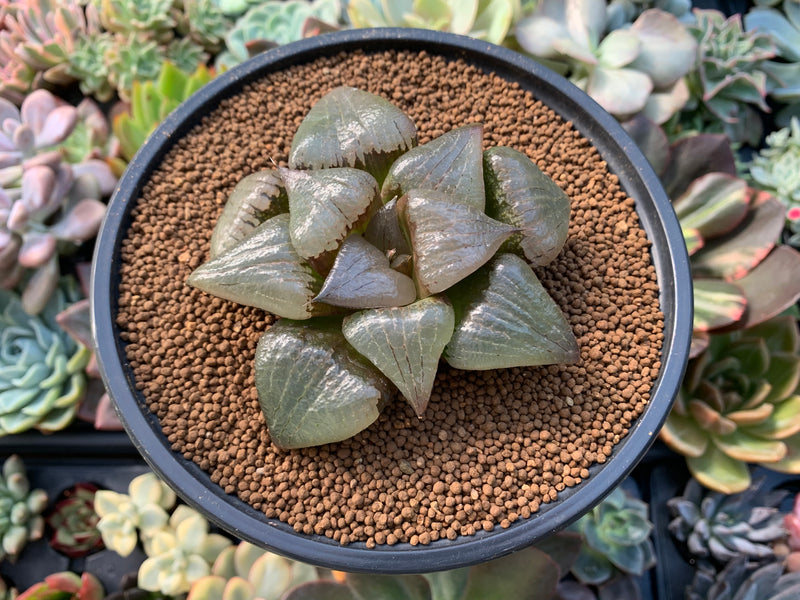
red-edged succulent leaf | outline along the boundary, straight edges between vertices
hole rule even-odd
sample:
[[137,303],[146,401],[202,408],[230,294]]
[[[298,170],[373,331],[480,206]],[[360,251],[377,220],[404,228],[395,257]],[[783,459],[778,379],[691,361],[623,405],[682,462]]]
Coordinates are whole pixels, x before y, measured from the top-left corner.
[[750,327],[763,322],[779,314],[795,303],[800,297],[800,253],[789,246],[781,245],[776,248],[760,263],[746,275],[736,281],[736,285],[741,289],[747,300],[746,310],[737,328]]
[[673,201],[673,206],[682,228],[697,230],[702,238],[706,240],[728,233],[742,223],[749,210],[749,198],[746,182],[735,177],[717,173],[712,173],[694,181],[683,195]]
[[709,331],[739,322],[745,312],[747,300],[739,282],[735,285],[724,281],[708,279],[693,279],[694,295],[694,317],[693,330]]
[[712,173],[719,173],[736,176],[735,158],[732,149],[730,140],[727,136],[720,134],[700,134],[680,139],[671,146],[671,158],[662,176],[662,181],[669,197],[674,199],[683,194],[691,183],[702,176]]

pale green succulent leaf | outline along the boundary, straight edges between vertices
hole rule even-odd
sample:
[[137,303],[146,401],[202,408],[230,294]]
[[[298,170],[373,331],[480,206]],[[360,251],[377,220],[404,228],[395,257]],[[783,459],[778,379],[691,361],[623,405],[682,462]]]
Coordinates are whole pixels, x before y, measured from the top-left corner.
[[566,4],[561,0],[545,0],[538,4],[535,13],[525,17],[518,22],[515,31],[515,37],[522,48],[527,52],[540,58],[557,58],[559,53],[554,48],[555,41],[569,36],[565,22]]
[[247,544],[247,542],[241,542],[236,546],[229,546],[222,551],[214,560],[211,571],[212,575],[220,576],[227,579],[236,575],[241,572],[236,568],[235,555],[236,552],[242,544]]
[[733,459],[745,462],[774,462],[782,459],[786,453],[786,446],[779,440],[768,440],[757,437],[740,428],[729,435],[721,436],[712,436],[715,445],[722,451]]
[[252,600],[256,597],[254,587],[250,582],[240,577],[235,577],[230,579],[225,587],[225,600]]
[[774,409],[768,417],[760,423],[747,429],[750,433],[760,438],[776,440],[784,440],[796,435],[800,430],[800,395],[792,395],[781,402],[774,405]]
[[134,478],[130,483],[128,488],[131,500],[136,506],[141,507],[151,504],[155,504],[167,509],[171,508],[175,500],[174,492],[163,483],[153,472],[148,472]]
[[[245,576],[249,573],[254,563],[261,557],[265,555],[266,551],[246,541],[243,541],[236,545],[226,548],[225,553],[232,558],[231,566],[234,574]],[[214,572],[218,571],[215,564]]]
[[770,393],[765,397],[764,402],[772,404],[778,403],[786,398],[795,391],[800,383],[800,357],[794,354],[786,353],[775,353],[771,355],[769,368],[764,376],[771,386]]
[[593,550],[588,547],[581,548],[581,550],[575,563],[572,568],[572,572],[578,580],[585,584],[599,584],[608,580],[613,576],[614,570],[613,564],[602,554]]
[[478,8],[478,12],[472,27],[470,35],[500,46],[506,38],[516,16],[516,9],[515,0],[480,0]]
[[695,228],[682,228],[682,231],[685,243],[689,256],[692,256],[703,247],[704,241],[699,231]]
[[[748,31],[757,30],[764,33],[768,33],[778,47],[781,56],[791,62],[800,62],[800,17],[796,6],[791,2],[784,2],[783,6],[786,16],[774,9],[758,6],[747,12],[744,17],[744,22]],[[785,17],[792,15],[795,20],[794,24]]]
[[653,87],[650,78],[642,72],[628,68],[613,68],[598,66],[593,71],[588,80],[585,91],[602,107],[612,114],[622,116],[635,114],[642,110]]
[[724,234],[730,231],[744,219],[748,211],[747,185],[743,180],[721,173],[711,173],[694,181],[683,195],[673,201],[673,207],[680,221],[681,227],[699,230],[704,239]]
[[770,363],[770,354],[766,344],[762,339],[748,336],[747,338],[737,340],[730,343],[726,351],[726,357],[733,358],[738,361],[742,373],[749,377],[754,378],[763,376],[767,370]]
[[663,89],[673,85],[693,68],[697,53],[697,42],[685,26],[673,15],[661,10],[645,10],[633,24],[630,31],[638,37],[641,45],[639,53],[630,66],[649,75],[656,89]]
[[231,546],[231,541],[226,537],[219,534],[212,533],[206,535],[201,545],[193,549],[206,563],[211,564],[222,551]]
[[630,30],[625,30],[619,29],[611,32],[603,38],[597,50],[597,56],[601,65],[612,69],[621,68],[631,63],[638,56],[640,49],[640,42],[638,36]]
[[431,600],[448,600],[462,597],[468,583],[469,575],[469,568],[462,568],[423,574],[431,589]]
[[787,450],[786,455],[781,460],[765,464],[769,469],[785,473],[789,473],[796,474],[800,473],[800,434],[795,434],[783,440]]
[[651,93],[642,111],[642,115],[653,121],[655,123],[661,125],[665,123],[685,106],[690,98],[690,92],[685,78],[680,78],[675,84],[663,90],[656,90]]
[[293,579],[293,568],[287,560],[281,557],[262,550],[261,556],[256,559],[251,567],[245,571],[248,575],[248,580],[253,583],[255,596],[266,600],[277,600],[280,596],[290,585],[300,583],[297,579]]
[[370,221],[364,233],[364,238],[370,243],[385,253],[391,253],[395,255],[411,255],[411,247],[401,228],[397,212],[397,199],[393,198],[381,207],[377,211]]
[[357,598],[378,598],[388,600],[431,600],[430,588],[423,576],[414,574],[410,575],[381,575],[352,573],[347,575],[347,582]]
[[429,400],[442,351],[452,335],[455,322],[453,309],[449,301],[440,297],[429,297],[403,307],[368,310],[356,313],[345,318],[342,330],[347,341],[359,352],[366,357],[387,377],[394,383],[413,408],[418,417],[422,418]]
[[698,457],[687,457],[687,465],[695,479],[708,488],[728,494],[738,493],[748,488],[751,480],[749,471],[746,463],[728,456],[713,443],[708,445],[707,452]]
[[744,313],[747,305],[747,300],[738,285],[718,280],[708,279],[693,279],[694,320],[693,328],[702,331],[712,330],[739,321]]
[[710,441],[709,434],[699,426],[694,419],[678,414],[674,408],[670,413],[660,433],[662,440],[672,449],[686,456],[699,457],[705,453]]
[[217,600],[227,597],[224,595],[229,577],[224,577],[217,574],[213,574],[202,577],[193,583],[186,600]]
[[348,586],[332,581],[319,580],[301,585],[289,591],[281,600],[361,600]]

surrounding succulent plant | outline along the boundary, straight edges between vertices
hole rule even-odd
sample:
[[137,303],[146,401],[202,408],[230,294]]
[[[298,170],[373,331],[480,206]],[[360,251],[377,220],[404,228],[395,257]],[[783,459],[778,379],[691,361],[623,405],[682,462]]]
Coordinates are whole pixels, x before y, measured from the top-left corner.
[[168,42],[174,37],[173,28],[177,25],[172,13],[173,5],[173,0],[89,0],[98,7],[100,20],[104,28],[108,31],[125,34],[140,33],[144,36],[162,43]]
[[800,396],[796,392],[800,380],[799,331],[794,317],[779,316],[754,327],[726,334],[712,334],[709,347],[690,362],[675,404],[661,433],[663,440],[672,448],[685,456],[690,470],[696,479],[709,488],[727,493],[741,492],[751,484],[747,462],[758,463],[768,468],[791,473],[800,473]]
[[178,19],[177,28],[178,32],[187,37],[207,51],[216,54],[224,44],[224,36],[231,28],[232,22],[223,12],[217,0],[182,0],[183,10]]
[[683,106],[687,98],[683,78],[693,66],[698,44],[675,16],[657,9],[647,10],[640,15],[630,28],[614,30],[605,35],[608,23],[607,7],[604,0],[541,0],[534,13],[519,21],[516,28],[516,39],[523,49],[544,62],[565,72],[572,82],[585,91],[605,109],[617,117],[624,118],[642,112],[659,123],[664,122]]
[[410,27],[446,31],[488,41],[495,44],[502,44],[511,29],[523,14],[520,0],[465,1],[441,0],[423,2],[411,0],[388,2],[380,0],[350,0],[347,5],[347,16],[352,26],[357,28],[376,27]]
[[651,9],[658,9],[672,14],[682,22],[690,22],[694,20],[691,11],[691,0],[609,0],[607,14],[607,26],[608,30],[620,29],[629,26],[645,11]]
[[27,543],[41,538],[44,530],[44,520],[41,514],[48,502],[46,491],[39,489],[31,490],[23,461],[16,455],[12,455],[3,463],[0,481],[0,560],[7,559],[14,561]]
[[800,597],[800,576],[796,573],[784,573],[784,565],[778,561],[755,569],[744,556],[738,556],[729,562],[725,568],[717,574],[697,569],[691,586],[686,591],[686,600],[789,600]]
[[[345,439],[370,426],[389,397],[392,382],[421,418],[425,414],[440,356],[458,369],[488,369],[576,362],[580,353],[568,322],[521,255],[535,266],[553,261],[568,237],[569,197],[525,155],[508,147],[482,151],[482,125],[475,124],[455,129],[422,146],[416,146],[416,130],[409,118],[387,100],[353,88],[340,87],[321,97],[301,123],[292,144],[288,167],[244,179],[232,194],[212,235],[212,258],[189,275],[188,284],[228,300],[253,305],[295,322],[280,321],[261,336],[256,353],[255,380],[272,441],[281,448],[311,446]],[[344,311],[352,312],[344,318],[303,320]]]
[[788,533],[787,544],[787,555],[785,562],[787,570],[794,572],[800,572],[800,494],[796,494],[793,502],[792,509],[788,514],[784,515],[784,519],[783,523]]
[[210,574],[195,581],[192,585],[186,600],[278,600],[287,589],[318,578],[316,567],[290,560],[259,548],[247,542],[241,542],[237,545],[225,548],[214,561]]
[[94,511],[94,498],[98,488],[95,484],[83,482],[74,485],[63,492],[53,508],[47,515],[46,522],[51,532],[49,540],[50,546],[56,550],[72,558],[82,557],[96,550],[103,548],[102,536],[96,526],[100,516]]
[[119,141],[122,155],[126,160],[131,160],[138,149],[164,118],[181,103],[213,78],[213,73],[205,65],[201,65],[192,73],[185,73],[168,61],[163,64],[158,78],[154,81],[134,82],[131,95],[130,110],[116,115],[113,122],[114,132]]
[[65,571],[48,575],[43,582],[34,585],[18,596],[16,600],[102,600],[106,596],[101,582],[93,574],[86,572],[80,576],[71,572]]
[[787,494],[784,490],[763,491],[761,482],[756,482],[741,493],[730,495],[704,490],[697,480],[689,479],[682,496],[670,499],[667,503],[673,518],[669,525],[669,530],[678,541],[685,545],[689,554],[701,569],[716,571],[737,556],[743,556],[749,561],[762,563],[776,560],[772,545],[786,536],[786,530],[783,523],[783,516],[778,507]]
[[573,575],[580,581],[587,584],[600,584],[610,580],[618,573],[638,575],[655,565],[656,556],[650,536],[653,525],[648,519],[648,504],[629,495],[621,488],[616,488],[611,494],[569,528],[581,534],[584,544],[577,559],[572,568]]
[[86,390],[86,376],[84,371],[91,353],[87,348],[79,345],[60,329],[55,319],[55,315],[80,296],[73,278],[63,278],[47,304],[40,314],[33,316],[24,311],[20,297],[13,291],[0,289],[0,436],[18,433],[33,428],[46,432],[59,430],[67,426],[74,418]]
[[303,38],[303,24],[311,18],[334,24],[338,23],[341,11],[341,4],[339,0],[267,0],[256,4],[240,17],[225,36],[226,49],[215,58],[215,66],[221,70],[230,68],[246,60],[255,54],[270,47],[299,40]]
[[123,556],[128,556],[137,544],[139,531],[146,538],[165,526],[170,518],[167,512],[175,503],[176,499],[174,492],[153,473],[146,473],[135,478],[130,482],[127,495],[108,490],[98,490],[95,494],[95,510],[100,518],[97,524],[105,546]]
[[231,543],[229,539],[221,535],[208,532],[208,523],[200,514],[185,505],[179,505],[171,515],[166,527],[156,530],[144,538],[144,548],[148,557],[141,565],[138,572],[138,586],[142,589],[171,596],[175,596],[189,591],[193,583],[210,574],[210,565]]

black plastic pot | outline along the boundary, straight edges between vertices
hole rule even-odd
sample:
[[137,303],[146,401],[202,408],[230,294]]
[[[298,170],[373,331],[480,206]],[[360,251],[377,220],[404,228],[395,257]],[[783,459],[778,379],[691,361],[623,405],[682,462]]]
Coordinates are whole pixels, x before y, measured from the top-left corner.
[[[679,224],[658,179],[639,150],[615,120],[572,84],[530,59],[512,51],[468,38],[438,32],[404,29],[350,30],[316,37],[268,51],[221,75],[193,96],[166,119],[132,161],[111,202],[96,248],[93,277],[93,321],[102,374],[128,432],[146,460],[186,501],[230,533],[295,559],[340,570],[402,573],[436,571],[474,564],[502,556],[549,536],[584,514],[625,478],[652,443],[668,413],[685,369],[692,325],[692,296],[689,264]],[[297,534],[289,525],[270,519],[211,482],[209,475],[171,449],[156,417],[147,410],[142,394],[136,392],[116,323],[121,243],[129,227],[131,212],[144,185],[167,152],[222,100],[240,92],[243,86],[267,74],[323,56],[356,49],[365,51],[416,50],[462,59],[517,83],[575,126],[596,147],[636,204],[636,210],[652,244],[665,326],[661,373],[653,386],[651,402],[606,463],[590,469],[591,476],[576,487],[561,492],[556,502],[543,505],[538,513],[509,527],[450,540],[438,540],[426,546],[396,545],[369,549],[358,543],[342,546],[328,538]]]

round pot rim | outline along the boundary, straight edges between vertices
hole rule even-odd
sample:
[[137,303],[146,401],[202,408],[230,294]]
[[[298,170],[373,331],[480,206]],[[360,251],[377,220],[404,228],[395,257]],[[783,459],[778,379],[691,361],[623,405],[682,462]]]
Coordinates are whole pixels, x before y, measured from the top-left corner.
[[[313,37],[267,51],[222,74],[193,95],[163,121],[131,161],[112,198],[95,249],[92,273],[92,324],[100,373],[131,439],[146,461],[185,501],[231,534],[296,560],[339,570],[382,573],[421,573],[462,567],[495,559],[548,537],[586,513],[625,478],[656,438],[677,393],[687,361],[692,328],[692,293],[689,263],[680,226],[669,201],[649,163],[616,120],[571,83],[522,54],[486,42],[442,32],[400,28],[345,30]],[[462,58],[504,78],[514,80],[569,122],[598,149],[635,203],[638,216],[652,244],[651,255],[657,271],[661,308],[665,316],[661,371],[652,389],[650,402],[605,463],[592,465],[589,478],[559,493],[558,500],[544,505],[528,519],[520,519],[509,527],[415,546],[406,543],[369,549],[361,542],[343,546],[327,537],[297,533],[291,526],[269,518],[235,496],[226,494],[195,463],[172,451],[156,417],[149,411],[140,392],[135,391],[134,380],[115,321],[120,245],[130,222],[130,213],[142,188],[168,151],[222,100],[241,91],[246,84],[274,71],[346,50],[378,51],[392,49],[421,50],[451,58]]]

